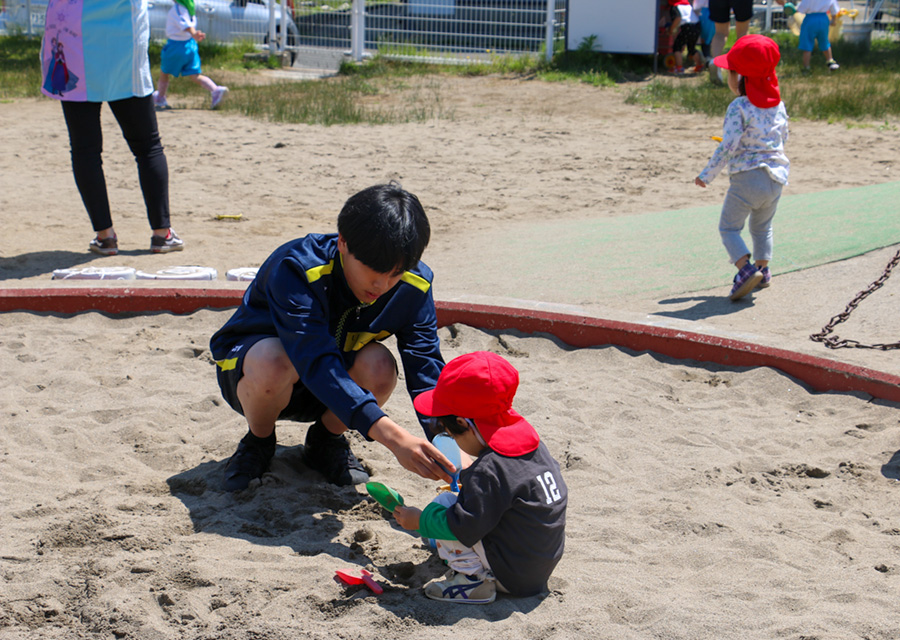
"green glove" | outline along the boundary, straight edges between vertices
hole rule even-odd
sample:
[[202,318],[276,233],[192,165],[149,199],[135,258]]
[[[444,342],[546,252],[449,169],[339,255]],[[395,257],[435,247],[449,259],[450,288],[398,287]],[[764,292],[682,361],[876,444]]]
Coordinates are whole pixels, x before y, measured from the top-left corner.
[[783,10],[785,15],[789,17],[796,13],[796,7],[792,2],[786,2]]

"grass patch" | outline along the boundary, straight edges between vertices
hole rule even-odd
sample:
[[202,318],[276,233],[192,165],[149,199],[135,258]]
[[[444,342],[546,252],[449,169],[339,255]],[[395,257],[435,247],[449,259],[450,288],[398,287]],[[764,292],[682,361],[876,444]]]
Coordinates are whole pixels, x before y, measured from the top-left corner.
[[381,124],[430,121],[436,119],[452,119],[452,112],[445,109],[441,98],[440,83],[432,78],[424,77],[418,81],[405,81],[398,77],[371,80],[359,75],[338,78],[242,87],[231,91],[228,101],[222,105],[230,111],[236,111],[253,118],[288,123],[318,124],[327,126],[346,124]]
[[[882,38],[873,39],[871,48],[840,42],[833,44],[833,55],[841,64],[841,70],[831,73],[825,67],[823,54],[814,50],[812,61],[813,74],[809,76],[802,76],[802,54],[797,48],[798,38],[789,32],[774,35],[781,49],[782,57],[778,70],[781,93],[790,117],[833,122],[849,120],[883,120],[900,116],[900,42]],[[644,105],[649,109],[670,109],[721,117],[734,96],[727,87],[714,85],[704,79],[660,77],[629,93],[627,103]]]
[[7,100],[14,98],[40,95],[41,76],[39,59],[41,43],[40,39],[23,35],[10,35],[5,37],[0,37],[0,99]]
[[[601,88],[640,83],[627,95],[627,101],[651,109],[669,109],[722,117],[733,96],[727,87],[711,85],[705,78],[652,77],[653,57],[605,54],[593,51],[591,39],[586,39],[575,51],[557,51],[549,62],[543,54],[516,56],[482,54],[463,64],[439,64],[415,59],[431,55],[410,45],[384,45],[384,53],[362,64],[344,63],[336,79],[258,86],[249,77],[242,83],[240,74],[273,66],[275,59],[248,59],[245,54],[259,52],[251,42],[230,45],[199,43],[204,72],[216,78],[217,72],[228,72],[231,92],[223,108],[256,118],[282,122],[330,125],[367,123],[376,124],[453,118],[453,113],[442,100],[441,77],[504,74],[556,82],[578,82]],[[830,121],[883,121],[886,127],[900,115],[900,41],[874,38],[870,49],[835,42],[834,55],[843,67],[836,73],[826,72],[821,54],[814,52],[814,75],[801,76],[801,55],[797,48],[797,38],[788,32],[775,35],[783,53],[779,71],[783,99],[791,117]],[[40,96],[39,38],[20,35],[0,36],[0,99]],[[170,86],[170,95],[202,103],[206,92],[190,82],[176,79]],[[162,42],[150,45],[151,73],[157,79]],[[386,54],[407,58],[400,61]]]

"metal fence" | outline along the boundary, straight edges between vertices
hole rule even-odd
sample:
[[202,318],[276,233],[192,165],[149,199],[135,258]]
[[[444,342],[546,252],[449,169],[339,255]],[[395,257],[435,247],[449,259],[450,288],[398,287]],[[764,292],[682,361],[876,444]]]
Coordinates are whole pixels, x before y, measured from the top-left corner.
[[[305,50],[328,49],[351,53],[356,60],[370,54],[460,61],[489,58],[494,54],[552,54],[555,45],[563,41],[567,0],[201,0],[196,1],[197,28],[215,42],[249,41],[261,47],[296,53]],[[38,34],[42,33],[47,0],[0,0],[0,30]],[[165,17],[174,0],[148,0],[152,39],[165,39]]]
[[[900,0],[860,0],[854,3],[841,0],[838,5],[843,9],[851,11],[853,16],[842,16],[843,24],[861,25],[868,22],[871,26],[871,31],[879,37],[896,37],[900,28]],[[763,33],[791,30],[791,26],[783,7],[772,0],[765,0],[760,4],[754,4],[753,26]]]
[[300,48],[319,47],[343,48],[349,51],[355,60],[374,54],[395,57],[451,61],[487,59],[496,54],[551,54],[556,44],[563,41],[565,20],[566,0],[408,0],[402,1],[355,0],[330,8],[328,4],[308,2],[295,7],[295,19],[298,30],[297,44]]
[[[565,41],[567,0],[196,0],[198,28],[207,33],[211,41],[222,42],[248,41],[272,51],[289,51],[291,63],[298,54],[328,52],[333,56],[351,55],[356,61],[373,54],[399,58],[454,62],[489,61],[495,55],[539,54],[548,57]],[[40,34],[43,29],[47,0],[0,0],[0,31]],[[873,8],[873,30],[897,35],[900,0],[870,0],[857,2],[856,6]],[[780,4],[765,0],[756,6],[754,26],[763,32],[788,29]],[[148,0],[151,24],[151,38],[164,39],[165,15],[174,0]]]

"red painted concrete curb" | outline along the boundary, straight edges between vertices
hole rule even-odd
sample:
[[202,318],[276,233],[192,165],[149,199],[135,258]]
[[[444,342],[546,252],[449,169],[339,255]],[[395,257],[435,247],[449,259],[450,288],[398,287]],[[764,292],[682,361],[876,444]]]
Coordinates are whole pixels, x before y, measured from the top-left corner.
[[[489,330],[513,329],[526,333],[548,333],[570,345],[581,348],[602,345],[615,345],[638,351],[650,351],[673,358],[745,367],[765,366],[775,368],[804,382],[816,391],[853,391],[864,392],[881,399],[900,402],[900,377],[865,368],[798,353],[725,338],[670,329],[602,319],[505,307],[459,303],[437,302],[438,321],[441,326],[458,323]],[[244,292],[240,289],[189,288],[85,288],[50,289],[0,289],[0,311],[17,311],[75,313],[94,310],[115,314],[157,312],[190,313],[202,308],[226,308],[238,306]]]
[[794,352],[726,338],[670,329],[603,319],[502,307],[438,302],[438,317],[441,325],[460,323],[483,329],[515,329],[525,333],[543,332],[555,336],[567,344],[581,348],[609,344],[639,351],[650,351],[674,358],[716,363],[730,366],[751,367],[763,366],[775,368],[804,382],[816,391],[861,391],[881,399],[900,402],[900,377],[878,371]]
[[0,289],[0,311],[23,311],[69,313],[78,313],[86,311],[98,311],[116,314],[122,313],[171,312],[181,314],[190,313],[203,308],[224,308],[235,307],[240,303],[244,289],[184,288],[75,287],[74,287],[66,288],[22,288]]

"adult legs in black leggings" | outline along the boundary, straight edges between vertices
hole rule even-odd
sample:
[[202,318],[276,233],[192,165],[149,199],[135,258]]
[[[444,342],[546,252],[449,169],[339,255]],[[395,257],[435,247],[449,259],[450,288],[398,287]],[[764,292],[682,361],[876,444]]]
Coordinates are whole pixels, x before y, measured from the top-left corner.
[[[168,168],[158,129],[152,96],[141,98],[130,98],[108,103],[136,160],[149,223],[155,234],[164,235],[169,231],[170,219],[168,189]],[[74,177],[94,230],[102,238],[114,235],[108,196],[102,164],[102,133],[100,119],[102,103],[63,101],[62,106],[69,134]]]

